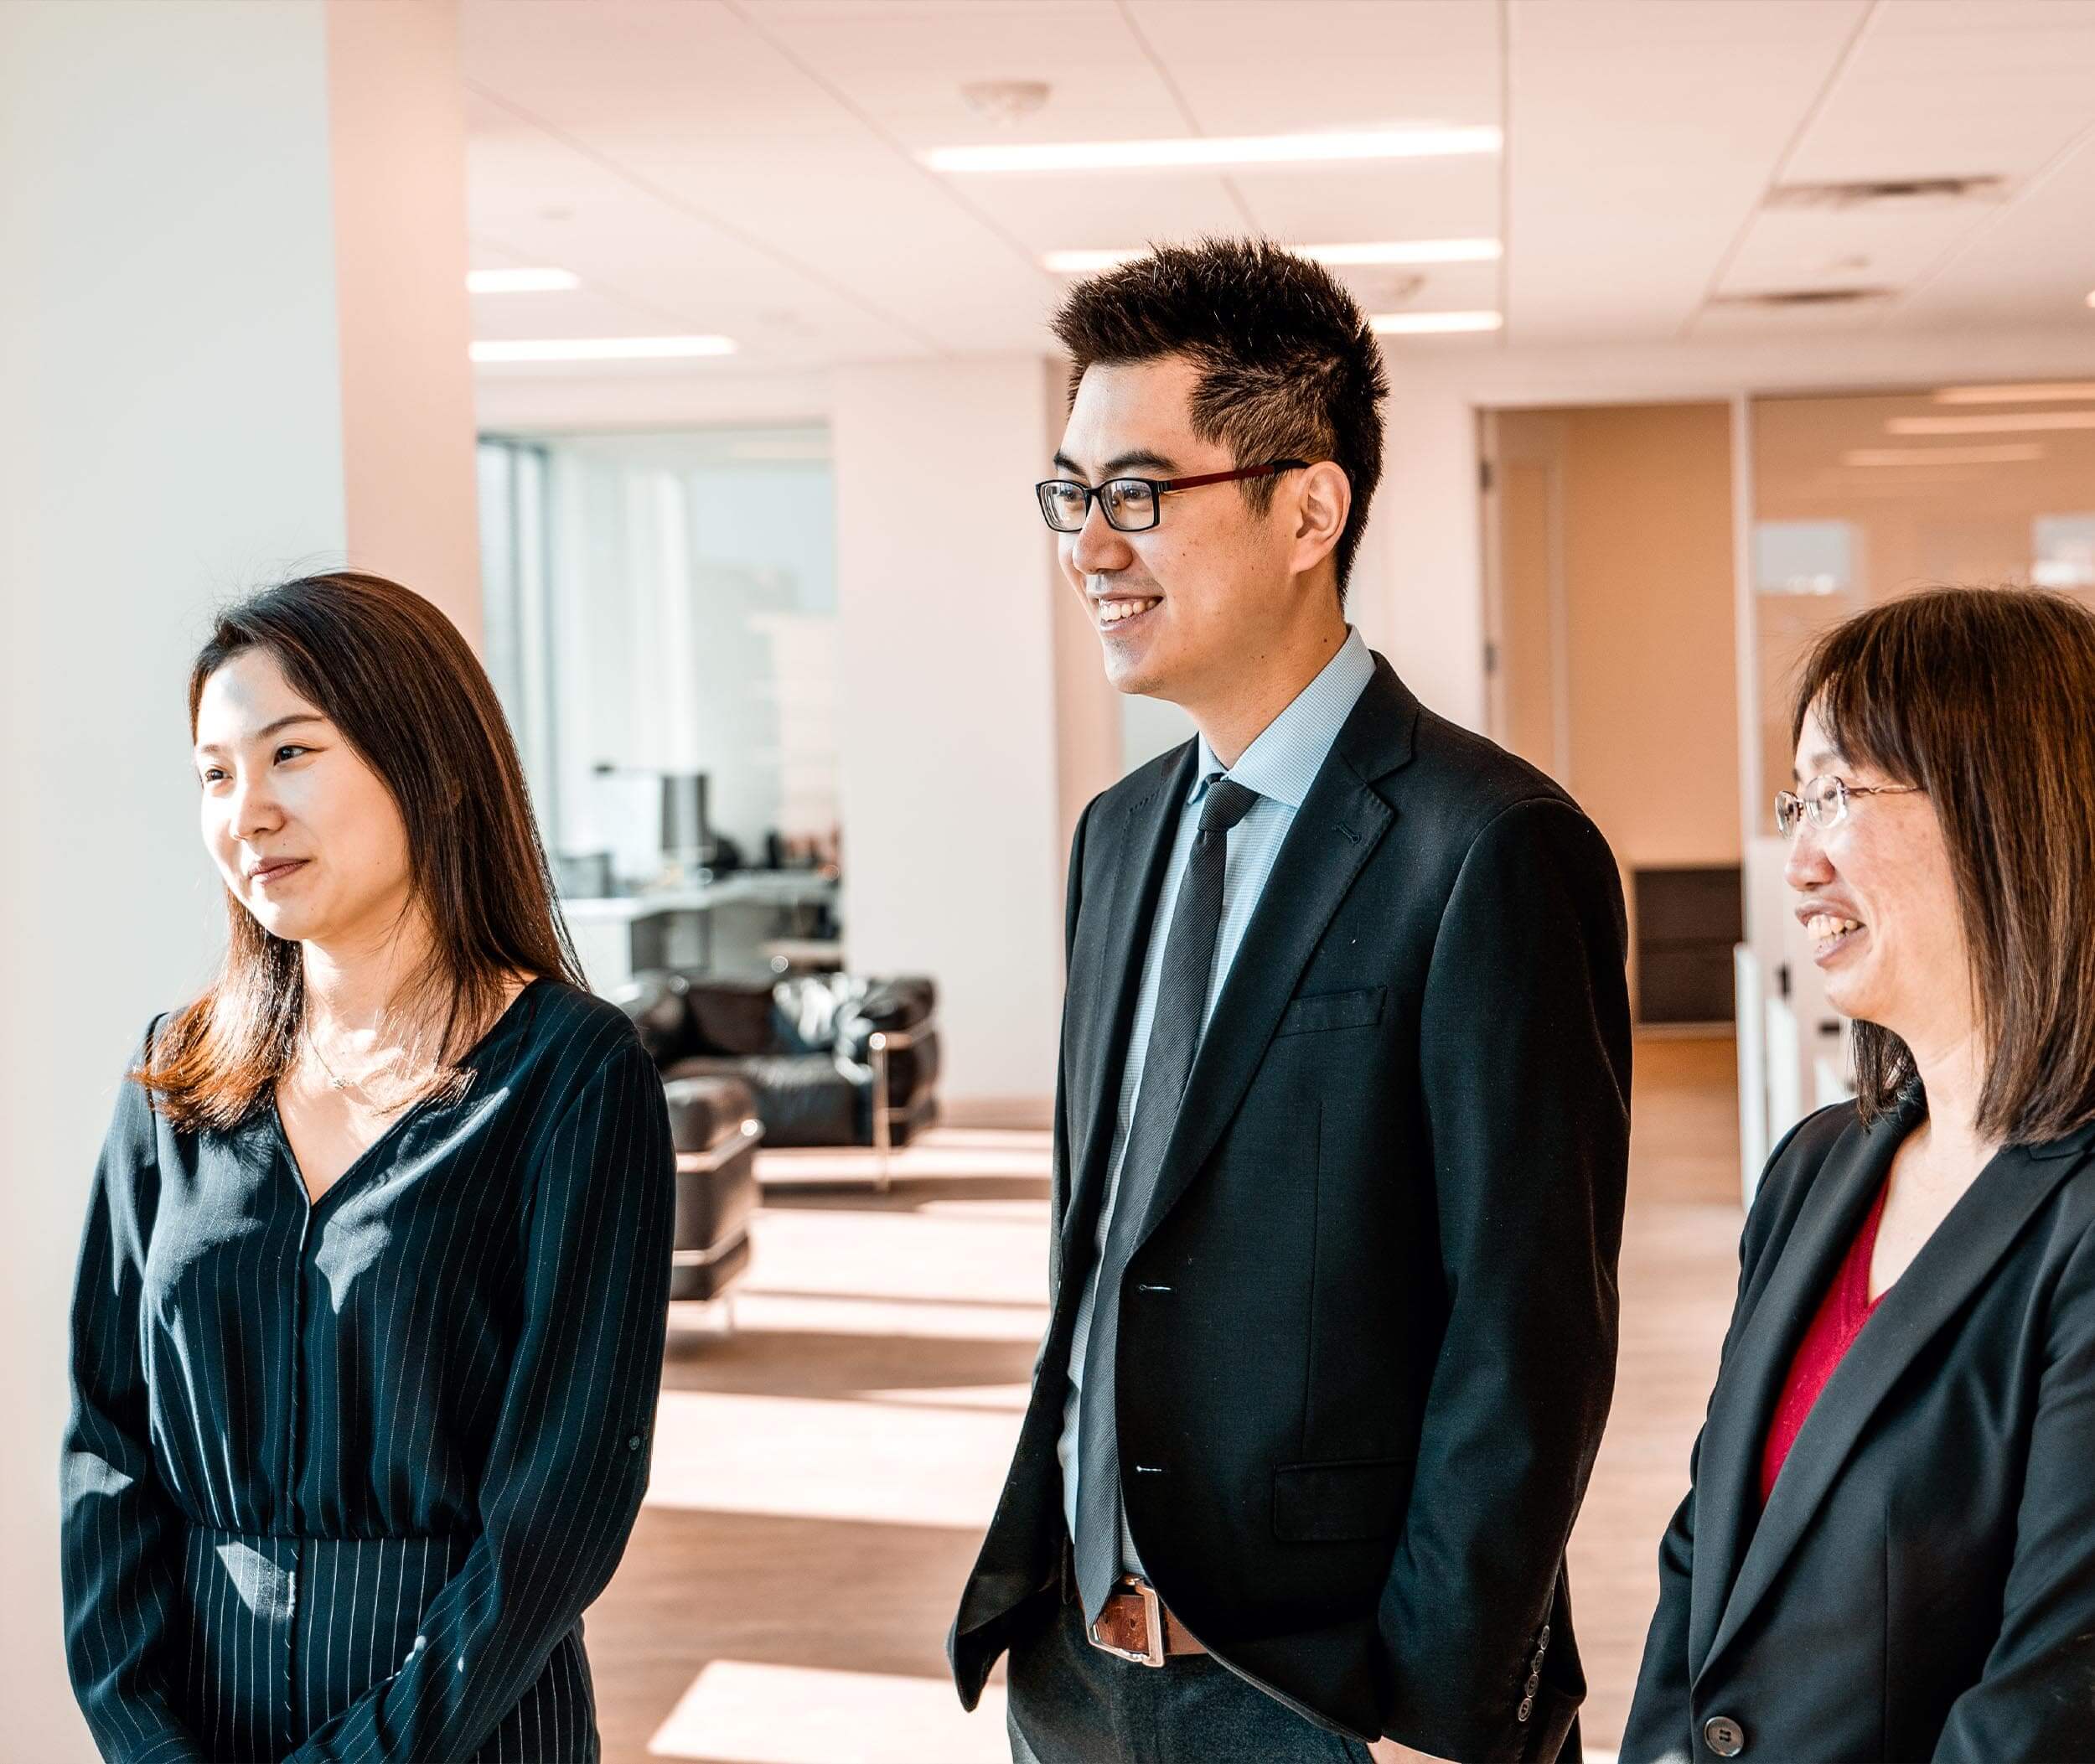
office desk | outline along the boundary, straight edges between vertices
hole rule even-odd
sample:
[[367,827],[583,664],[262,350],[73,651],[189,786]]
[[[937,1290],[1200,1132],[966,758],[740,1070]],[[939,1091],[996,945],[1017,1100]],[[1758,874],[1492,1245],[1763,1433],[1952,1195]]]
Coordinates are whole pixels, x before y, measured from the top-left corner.
[[840,887],[836,879],[813,871],[751,871],[732,873],[708,882],[600,898],[564,898],[558,903],[592,991],[604,995],[630,980],[634,972],[633,932],[636,923],[666,914],[689,913],[698,915],[703,939],[701,966],[711,964],[711,941],[709,915],[717,907],[737,904],[760,904],[786,908],[820,904],[834,907]]

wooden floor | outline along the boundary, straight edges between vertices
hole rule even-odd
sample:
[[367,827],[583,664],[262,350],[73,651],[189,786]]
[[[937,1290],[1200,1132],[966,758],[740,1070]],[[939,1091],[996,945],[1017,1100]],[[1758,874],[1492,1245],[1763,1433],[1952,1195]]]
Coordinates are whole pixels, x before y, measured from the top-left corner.
[[[1044,1310],[1047,1145],[1038,1132],[947,1129],[903,1154],[891,1194],[838,1184],[866,1174],[863,1154],[771,1153],[752,1275],[737,1298],[732,1334],[697,1311],[675,1318],[649,1499],[619,1573],[587,1621],[608,1764],[659,1757],[722,1764],[975,1764],[1007,1760],[996,1686],[976,1715],[962,1715],[944,1674],[943,1637],[1013,1441]],[[1739,1219],[1731,1043],[1654,1041],[1640,1043],[1622,1293],[1623,1337],[1615,1412],[1572,1549],[1574,1599],[1591,1689],[1585,1731],[1591,1747],[1617,1743],[1655,1592],[1655,1541],[1680,1492],[1732,1299]]]

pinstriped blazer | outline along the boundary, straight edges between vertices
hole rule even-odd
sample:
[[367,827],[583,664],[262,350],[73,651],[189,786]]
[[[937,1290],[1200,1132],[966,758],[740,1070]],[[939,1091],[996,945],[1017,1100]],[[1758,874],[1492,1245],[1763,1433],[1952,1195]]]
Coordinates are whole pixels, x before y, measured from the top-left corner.
[[96,1175],[72,1318],[74,1402],[62,1454],[63,1568],[69,1663],[78,1697],[105,1757],[130,1764],[241,1761],[594,1760],[599,1751],[579,1617],[618,1562],[643,1494],[663,1345],[673,1219],[673,1156],[660,1084],[622,1012],[556,980],[530,985],[465,1061],[473,1077],[463,1098],[412,1108],[311,1204],[271,1104],[230,1133],[178,1133],[127,1083]]

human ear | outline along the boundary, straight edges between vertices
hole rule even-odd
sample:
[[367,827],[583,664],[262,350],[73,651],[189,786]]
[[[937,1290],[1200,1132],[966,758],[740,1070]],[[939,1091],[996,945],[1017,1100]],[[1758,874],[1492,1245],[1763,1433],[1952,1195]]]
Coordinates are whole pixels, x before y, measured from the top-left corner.
[[1332,551],[1345,528],[1351,505],[1351,483],[1342,468],[1332,461],[1322,461],[1296,474],[1292,490],[1296,517],[1293,567],[1298,575],[1312,568]]

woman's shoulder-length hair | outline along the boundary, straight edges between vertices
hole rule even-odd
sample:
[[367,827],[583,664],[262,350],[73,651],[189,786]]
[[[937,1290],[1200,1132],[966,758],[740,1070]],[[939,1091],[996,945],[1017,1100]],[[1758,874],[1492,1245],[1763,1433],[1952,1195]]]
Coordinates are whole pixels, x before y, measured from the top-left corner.
[[[514,974],[581,981],[579,965],[555,904],[553,885],[515,742],[487,673],[458,630],[432,603],[398,583],[365,573],[340,572],[297,577],[258,592],[220,612],[189,673],[189,711],[192,741],[204,686],[220,667],[250,649],[267,652],[293,691],[328,717],[390,792],[405,824],[411,893],[431,932],[430,958],[396,1003],[409,1021],[427,1026],[424,1049],[439,1069],[437,1094],[463,1091],[468,1076],[457,1063],[498,1011]],[[150,1091],[156,1110],[180,1130],[230,1129],[250,1115],[292,1061],[304,1007],[301,946],[269,934],[228,888],[226,954],[210,985],[167,1019],[133,1077]]]
[[[1980,1130],[2005,1143],[2043,1143],[2095,1120],[2095,613],[2061,593],[2008,587],[1936,589],[1891,600],[1843,623],[1818,640],[1804,665],[1792,701],[1792,746],[1813,707],[1836,753],[1926,790],[1948,846],[1981,1032],[1990,1051],[1976,1117]],[[1886,1110],[1917,1074],[1909,1048],[1884,1027],[1859,1021],[1853,1026],[1858,1099],[1865,1120]]]

